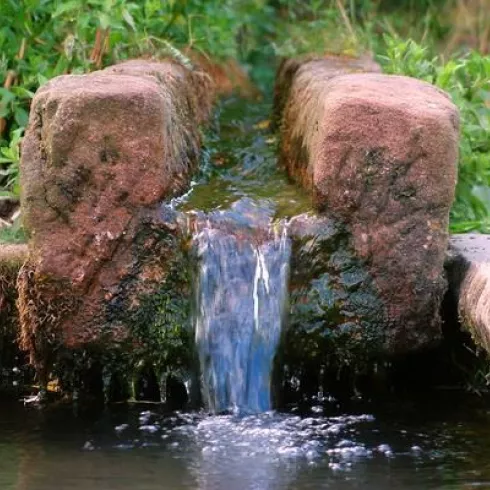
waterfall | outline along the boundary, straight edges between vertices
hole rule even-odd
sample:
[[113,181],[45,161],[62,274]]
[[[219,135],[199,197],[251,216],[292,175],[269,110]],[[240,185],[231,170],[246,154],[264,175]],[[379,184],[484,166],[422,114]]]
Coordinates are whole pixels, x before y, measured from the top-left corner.
[[247,199],[235,204],[230,211],[213,212],[198,221],[193,239],[197,253],[199,265],[195,337],[199,356],[202,381],[202,393],[207,409],[217,413],[230,410],[250,413],[271,410],[271,380],[274,357],[280,338],[287,295],[287,284],[291,247],[285,222],[273,225],[268,209],[261,208]]

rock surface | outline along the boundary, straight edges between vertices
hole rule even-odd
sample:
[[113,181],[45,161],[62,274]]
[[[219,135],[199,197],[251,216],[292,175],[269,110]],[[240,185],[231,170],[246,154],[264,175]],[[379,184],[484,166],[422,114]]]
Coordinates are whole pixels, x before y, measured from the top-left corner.
[[[323,56],[313,55],[306,55],[301,57],[287,58],[280,64],[276,74],[276,80],[274,90],[274,123],[275,127],[279,127],[288,102],[293,102],[290,93],[294,79],[296,88],[300,85],[306,90],[305,95],[307,98],[309,84],[314,81],[312,74],[318,80],[323,82],[327,79],[340,75],[352,73],[372,72],[377,73],[381,72],[381,68],[370,56],[354,57],[327,54]],[[300,82],[305,77],[305,83]]]
[[226,97],[236,94],[248,99],[256,99],[260,98],[261,94],[260,90],[256,87],[245,70],[235,59],[229,58],[225,59],[220,62],[213,61],[208,57],[198,52],[189,50],[186,53],[194,64],[202,69],[211,79],[217,94]]
[[476,343],[490,353],[490,236],[477,234],[467,234],[465,235],[455,235],[451,237],[448,261],[446,267],[448,272],[449,292],[457,303],[459,316],[462,327],[470,333]]
[[405,77],[369,74],[331,76],[327,65],[323,69],[317,61],[309,70],[308,65],[294,76],[282,120],[281,162],[291,177],[310,190],[317,209],[345,225],[351,236],[351,242],[358,258],[366,263],[383,303],[386,328],[386,350],[392,353],[414,350],[431,344],[440,338],[439,306],[447,284],[442,273],[447,244],[449,211],[454,197],[457,169],[459,119],[457,110],[445,93],[426,83]]
[[207,72],[199,70],[190,70],[183,66],[170,60],[166,62],[148,61],[136,59],[117,64],[107,68],[101,73],[130,75],[137,76],[153,76],[159,81],[162,89],[168,91],[168,101],[172,100],[176,97],[175,90],[179,91],[178,98],[183,99],[182,105],[182,109],[188,112],[186,116],[189,122],[193,122],[197,120],[200,123],[206,122],[210,116],[213,99],[213,90],[216,88],[215,83]]
[[[108,70],[87,75],[71,75],[55,78],[39,90],[33,100],[29,124],[22,148],[21,176],[24,223],[29,236],[30,257],[19,277],[20,311],[23,347],[31,352],[31,359],[38,368],[50,357],[48,351],[55,351],[63,346],[73,348],[106,338],[120,340],[126,337],[128,324],[114,313],[116,304],[132,305],[135,311],[141,301],[137,293],[152,292],[166,277],[165,259],[170,260],[168,228],[160,228],[158,207],[161,202],[183,192],[197,166],[200,148],[199,125],[209,114],[212,92],[203,90],[205,75],[189,73],[186,68],[176,63],[129,62]],[[149,252],[164,248],[165,252],[156,259]],[[132,291],[128,286],[134,283],[140,286]]]
[[308,366],[314,366],[317,373],[320,367],[336,369],[348,365],[363,368],[367,361],[380,351],[385,340],[381,302],[365,264],[357,258],[345,230],[333,218],[304,214],[291,219],[288,230],[293,244],[292,249],[290,284],[290,309],[289,326],[284,339],[284,354],[288,368],[302,374],[308,371]]
[[20,245],[0,244],[0,324],[3,328],[8,324],[16,323],[17,319],[17,315],[15,311],[15,302],[17,298],[16,283],[17,275],[20,269],[27,258],[28,252],[26,245]]

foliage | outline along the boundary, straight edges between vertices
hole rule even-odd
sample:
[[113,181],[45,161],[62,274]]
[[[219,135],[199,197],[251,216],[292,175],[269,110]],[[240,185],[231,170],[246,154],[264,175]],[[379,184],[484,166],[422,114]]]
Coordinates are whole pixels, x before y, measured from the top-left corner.
[[6,226],[0,227],[0,243],[26,243],[26,235],[24,229],[21,225],[20,219],[16,219],[12,226]]
[[[27,124],[30,100],[38,87],[54,76],[69,73],[84,73],[129,57],[174,54],[180,49],[193,49],[217,57],[246,57],[251,50],[255,49],[267,23],[257,21],[271,15],[272,11],[265,0],[248,1],[244,0],[207,1],[197,0],[141,0],[1,0],[0,5],[0,84],[0,147],[12,149],[11,140],[17,141],[16,131]],[[0,175],[0,184],[15,193],[16,179]],[[12,158],[14,168],[17,162]]]
[[490,233],[490,195],[484,195],[490,184],[490,141],[488,134],[490,127],[490,58],[473,51],[461,58],[444,62],[440,56],[431,55],[429,49],[418,44],[411,40],[403,41],[398,38],[386,37],[386,55],[379,57],[386,72],[406,75],[418,78],[434,84],[448,92],[459,109],[461,118],[460,162],[456,198],[451,214],[451,228],[453,232],[466,232],[475,230]]
[[20,145],[24,128],[20,127],[12,131],[12,137],[9,146],[0,148],[0,163],[7,166],[3,169],[0,168],[0,176],[6,177],[6,188],[11,190],[3,191],[0,190],[0,197],[11,197],[18,198],[20,194],[19,174],[20,156]]

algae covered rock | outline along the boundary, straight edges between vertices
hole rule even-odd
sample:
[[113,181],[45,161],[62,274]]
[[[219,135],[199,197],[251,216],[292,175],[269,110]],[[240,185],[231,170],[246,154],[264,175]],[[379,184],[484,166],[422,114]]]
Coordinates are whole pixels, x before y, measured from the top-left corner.
[[304,392],[310,385],[313,392],[318,392],[325,379],[316,379],[347,368],[357,373],[365,368],[385,350],[386,334],[383,312],[383,305],[366,264],[358,258],[349,242],[349,235],[343,227],[330,218],[321,215],[305,214],[291,219],[289,231],[292,242],[289,311],[289,320],[283,336],[277,370],[282,376],[281,382],[286,384],[295,378]]
[[449,211],[454,197],[457,171],[458,141],[458,111],[447,95],[429,84],[411,78],[367,73],[331,77],[328,70],[308,66],[293,77],[282,123],[281,162],[291,177],[311,192],[316,208],[345,228],[350,237],[349,243],[356,257],[364,263],[382,304],[380,308],[385,340],[384,349],[389,353],[399,353],[430,346],[441,337],[439,308],[446,287],[443,266],[448,240]]
[[[85,75],[69,75],[53,79],[39,90],[33,100],[29,124],[23,144],[21,165],[22,203],[25,227],[29,237],[29,258],[19,277],[20,306],[23,347],[30,351],[32,363],[47,376],[51,357],[64,348],[74,349],[93,344],[119,345],[131,339],[131,325],[127,317],[137,315],[142,296],[153,292],[164,283],[168,274],[167,266],[177,252],[167,238],[174,232],[170,224],[161,224],[160,203],[185,191],[197,166],[200,152],[199,124],[207,118],[212,93],[203,89],[206,76],[194,73],[176,62],[153,63],[140,61],[120,65],[111,70]],[[114,314],[118,306],[129,315]],[[156,264],[154,254],[160,254]]]

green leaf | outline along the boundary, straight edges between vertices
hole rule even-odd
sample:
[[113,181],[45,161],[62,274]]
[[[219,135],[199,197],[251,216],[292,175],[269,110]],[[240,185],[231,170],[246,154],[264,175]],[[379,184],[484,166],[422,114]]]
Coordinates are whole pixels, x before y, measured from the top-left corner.
[[6,104],[15,100],[16,98],[15,94],[10,90],[2,87],[0,87],[0,96],[3,104]]
[[52,15],[53,18],[56,18],[60,16],[69,12],[77,13],[82,5],[80,1],[78,0],[72,0],[68,1],[64,1],[58,5],[58,6],[55,10]]
[[46,84],[49,80],[47,77],[40,73],[38,73],[37,76],[37,80],[39,87],[40,87]]
[[137,30],[135,22],[133,17],[130,12],[126,9],[123,9],[122,14],[123,17],[127,24],[131,27],[133,31],[136,31]]
[[109,28],[111,24],[111,19],[109,15],[105,13],[100,13],[99,16],[99,24],[102,29],[104,29],[104,30]]
[[15,110],[14,115],[15,122],[16,122],[18,126],[27,126],[28,122],[29,116],[28,112],[23,108],[18,106]]
[[0,197],[17,198],[18,196],[14,193],[10,191],[2,190],[0,190]]

